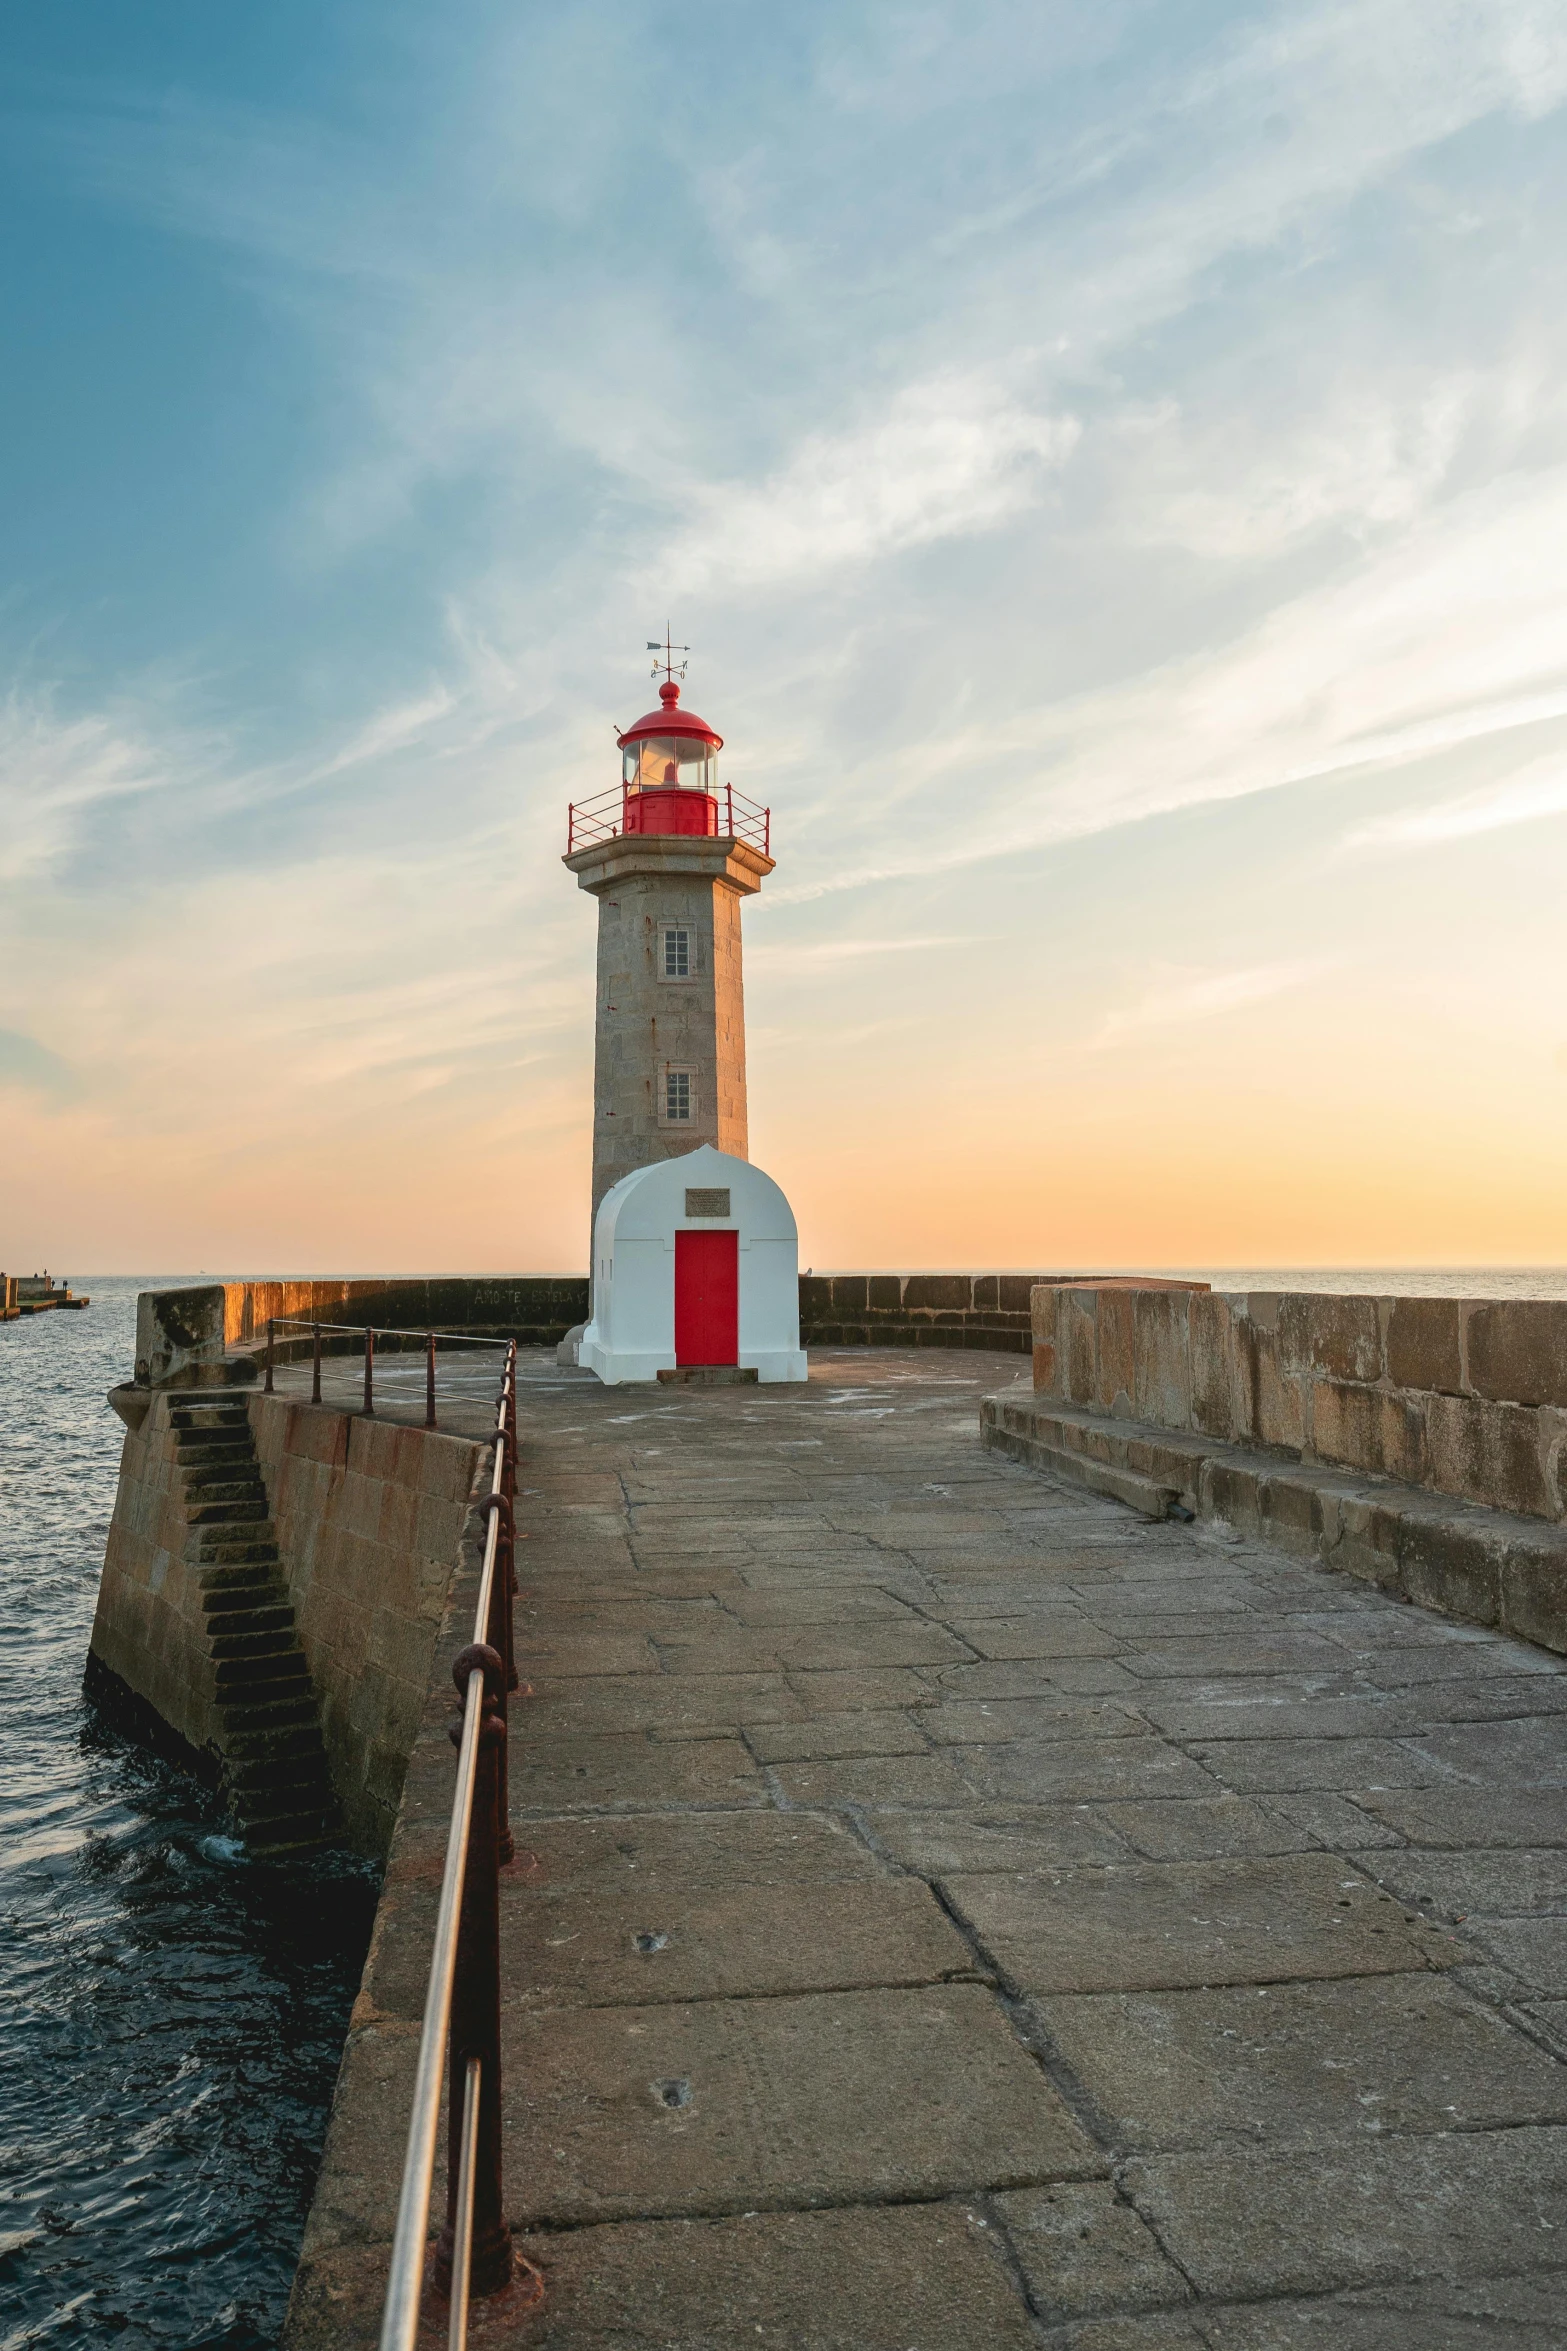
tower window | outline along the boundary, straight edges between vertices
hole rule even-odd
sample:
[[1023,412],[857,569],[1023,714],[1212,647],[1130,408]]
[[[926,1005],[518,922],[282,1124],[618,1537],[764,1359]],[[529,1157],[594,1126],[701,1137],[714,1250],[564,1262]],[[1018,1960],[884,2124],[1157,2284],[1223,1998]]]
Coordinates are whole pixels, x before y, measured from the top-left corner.
[[692,973],[692,932],[688,926],[666,925],[662,932],[662,977],[667,980],[682,980],[690,978]]
[[666,1069],[664,1073],[664,1120],[669,1123],[688,1123],[692,1116],[692,1072],[687,1069]]

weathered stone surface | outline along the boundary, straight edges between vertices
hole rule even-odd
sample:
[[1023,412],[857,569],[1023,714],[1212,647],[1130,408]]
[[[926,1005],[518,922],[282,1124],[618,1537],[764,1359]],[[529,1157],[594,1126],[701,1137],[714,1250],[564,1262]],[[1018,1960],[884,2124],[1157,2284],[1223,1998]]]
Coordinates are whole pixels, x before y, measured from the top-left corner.
[[1549,1917],[1492,1919],[1481,1917],[1470,1920],[1464,1929],[1467,1939],[1497,1961],[1534,1993],[1567,1998],[1567,1918],[1558,1915]]
[[661,1810],[676,1802],[726,1806],[767,1801],[757,1767],[742,1743],[734,1738],[662,1743],[646,1738],[586,1737],[519,1749],[510,1764],[511,1801],[516,1812],[594,1809]]
[[1462,1386],[1460,1311],[1457,1301],[1432,1298],[1400,1297],[1389,1301],[1385,1347],[1387,1377],[1402,1389],[1458,1394]]
[[1427,1848],[1487,1846],[1567,1847],[1567,1788],[1523,1789],[1493,1787],[1443,1786],[1421,1790],[1368,1792],[1359,1799],[1362,1808],[1415,1844]]
[[1428,1480],[1437,1491],[1481,1503],[1494,1510],[1540,1516],[1551,1515],[1555,1501],[1547,1485],[1542,1457],[1538,1416],[1515,1404],[1462,1397],[1433,1396],[1427,1405]]
[[1102,1808],[1104,1818],[1140,1855],[1153,1860],[1201,1860],[1253,1854],[1277,1854],[1309,1848],[1311,1834],[1270,1809],[1240,1797],[1224,1795],[1189,1800],[1107,1804]]
[[1277,1327],[1282,1361],[1288,1366],[1330,1380],[1360,1382],[1376,1381],[1381,1369],[1381,1347],[1376,1301],[1372,1298],[1307,1292],[1285,1294],[1279,1299]]
[[1351,1791],[1428,1783],[1443,1776],[1440,1767],[1423,1751],[1386,1739],[1325,1737],[1318,1739],[1235,1739],[1216,1744],[1203,1743],[1194,1750],[1201,1762],[1217,1778],[1239,1792]]
[[1480,1397],[1525,1406],[1567,1406],[1567,1301],[1508,1300],[1504,1303],[1480,1304],[1467,1308],[1465,1335],[1469,1384]]
[[1023,2272],[1036,2310],[1047,2323],[1111,2312],[1133,2313],[1189,2300],[1190,2288],[1138,2214],[1105,2182],[1091,2181],[1007,2193],[994,2200]]
[[1023,2304],[1011,2284],[994,2226],[972,2205],[941,2203],[810,2213],[756,2213],[724,2220],[604,2226],[529,2239],[524,2247],[544,2271],[547,2307],[525,2336],[529,2351],[754,2351],[759,2341],[797,2351],[907,2351],[912,2331],[921,2351],[1027,2351],[1035,2339]]
[[1237,2143],[1325,2144],[1383,2133],[1402,2134],[1567,2121],[1567,2070],[1489,2009],[1477,2005],[1439,1976],[1423,1972],[1341,1980],[1046,2000],[1040,2010],[1052,2044],[1110,2124],[1117,2146],[1142,2151]]
[[1022,1819],[1004,1814],[870,1811],[863,1816],[865,1831],[891,1860],[929,1879],[989,1871],[1007,1874],[1051,1864],[1121,1861],[1129,1856],[1126,1844],[1089,1805],[1036,1809]]
[[596,2219],[832,2203],[902,2201],[1102,2172],[1105,2161],[1017,2041],[990,1991],[954,1984],[937,1990],[847,1992],[813,1997],[523,2015],[508,2009],[504,2050],[509,2161],[522,2219],[558,2225]]
[[1548,2351],[1559,2340],[1560,2281],[1553,2273],[1533,2279],[1440,2280],[1333,2295],[1322,2299],[1204,2313],[1208,2351],[1316,2351],[1317,2346],[1333,2345],[1333,2351],[1432,2351]]
[[1024,1877],[952,1875],[941,1882],[949,1903],[1009,1980],[1031,1993],[1235,1983],[1390,1972],[1447,1961],[1455,1947],[1430,1929],[1406,1921],[1400,1906],[1327,1855],[1312,1853],[1273,1858],[1036,1872]]
[[830,1816],[806,1816],[769,1810],[613,1815],[603,1818],[534,1819],[528,1826],[528,1883],[547,1890],[578,1890],[598,1894],[647,1885],[705,1889],[743,1885],[802,1887],[861,1880],[878,1875],[874,1860],[848,1828]]
[[1219,1792],[1212,1777],[1172,1745],[1142,1734],[1089,1741],[1078,1740],[1016,1741],[1008,1745],[971,1747],[951,1751],[969,1787],[986,1801],[1038,1802],[1047,1804],[1173,1797],[1207,1797]]
[[203,1376],[218,1369],[224,1354],[224,1285],[215,1284],[142,1292],[138,1294],[135,1351],[135,1384],[157,1389],[202,1385]]
[[818,1885],[805,1903],[797,1886],[697,1893],[660,1880],[612,1895],[522,1893],[503,1908],[503,1928],[517,1957],[511,1971],[511,1999],[521,2006],[624,2006],[666,2001],[725,2000],[869,1986],[916,1985],[975,1978],[980,1972],[972,1954],[924,1885],[912,1881]]
[[1180,2155],[1132,2165],[1125,2181],[1131,2199],[1202,2294],[1220,2298],[1311,2291],[1395,2277],[1452,2277],[1559,2267],[1560,2218],[1567,2189],[1567,2129],[1527,2128],[1500,2132],[1461,2133],[1275,2156],[1263,2166],[1249,2150],[1227,2155]]
[[1364,1866],[1401,1899],[1451,1921],[1468,1916],[1525,1917],[1567,1912],[1567,1853],[1559,1849],[1534,1851],[1515,1849],[1442,1854],[1408,1851],[1382,1854],[1369,1858]]
[[927,1740],[913,1720],[899,1712],[864,1710],[850,1714],[818,1715],[803,1723],[747,1724],[746,1740],[752,1754],[763,1764],[802,1760],[827,1760],[879,1754],[928,1753]]

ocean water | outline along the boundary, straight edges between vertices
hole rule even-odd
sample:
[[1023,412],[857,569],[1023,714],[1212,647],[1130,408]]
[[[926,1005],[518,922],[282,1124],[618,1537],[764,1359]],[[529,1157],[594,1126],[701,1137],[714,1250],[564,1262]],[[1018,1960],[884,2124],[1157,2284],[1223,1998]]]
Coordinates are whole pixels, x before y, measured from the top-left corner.
[[1346,1295],[1415,1295],[1471,1299],[1567,1299],[1567,1266],[1542,1268],[1334,1269],[1168,1269],[1182,1278],[1205,1280],[1216,1291],[1310,1291]]
[[375,1874],[345,1855],[287,1871],[252,1864],[229,1834],[214,1796],[119,1734],[83,1701],[81,1683],[124,1431],[104,1395],[132,1366],[135,1292],[156,1277],[87,1282],[91,1307],[0,1324],[0,2014],[0,2347],[116,2345],[120,2351],[271,2351],[276,2344],[376,1898]]

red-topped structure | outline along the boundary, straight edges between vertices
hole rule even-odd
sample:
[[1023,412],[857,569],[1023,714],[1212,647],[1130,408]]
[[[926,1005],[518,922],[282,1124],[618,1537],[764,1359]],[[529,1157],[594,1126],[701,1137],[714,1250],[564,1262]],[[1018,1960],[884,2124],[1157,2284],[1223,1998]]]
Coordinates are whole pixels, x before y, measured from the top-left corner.
[[704,719],[681,705],[677,651],[667,635],[653,674],[663,673],[657,708],[616,733],[623,767],[618,785],[570,808],[566,864],[599,906],[598,1004],[596,1016],[593,1210],[615,1182],[637,1169],[705,1144],[732,1158],[746,1158],[747,1124],[740,908],[772,872],[769,815],[716,776],[723,737]]
[[616,737],[622,756],[622,785],[568,807],[568,852],[625,835],[738,838],[770,855],[770,811],[717,781],[717,754],[724,740],[701,716],[679,707],[680,685],[671,675],[660,688],[660,708],[642,717]]
[[679,709],[680,685],[671,677],[660,687],[660,709],[641,718],[617,738],[623,762],[624,830],[638,834],[718,834],[718,804],[715,796],[716,760],[723,739],[696,714]]

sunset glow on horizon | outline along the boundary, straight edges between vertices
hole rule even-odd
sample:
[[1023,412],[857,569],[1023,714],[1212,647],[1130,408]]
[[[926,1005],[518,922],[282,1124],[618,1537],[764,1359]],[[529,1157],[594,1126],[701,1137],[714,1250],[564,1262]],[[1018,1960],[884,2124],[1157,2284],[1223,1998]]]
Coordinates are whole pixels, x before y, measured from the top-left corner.
[[693,646],[688,699],[725,737],[719,775],[771,809],[776,873],[744,913],[751,1156],[785,1187],[816,1268],[1468,1267],[1567,1263],[1567,257],[1567,19],[1544,5],[1227,6],[1174,21],[1144,5],[676,12],[623,0],[562,11],[287,5],[240,26],[161,0],[130,18],[103,1],[20,28],[11,302],[0,712],[0,1266],[257,1272],[578,1271],[586,1265],[596,909],[562,865],[567,805],[619,782],[614,733],[653,699],[643,646],[665,622]]

